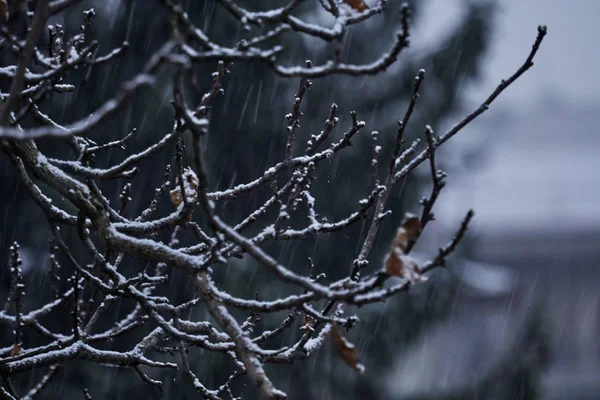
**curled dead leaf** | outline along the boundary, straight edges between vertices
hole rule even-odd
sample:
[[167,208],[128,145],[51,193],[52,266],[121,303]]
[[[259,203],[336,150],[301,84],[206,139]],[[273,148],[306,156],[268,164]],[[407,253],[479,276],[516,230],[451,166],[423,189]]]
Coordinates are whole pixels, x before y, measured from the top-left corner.
[[400,227],[397,232],[392,245],[393,248],[399,248],[404,254],[408,247],[409,243],[416,240],[419,236],[421,232],[421,224],[419,218],[413,214],[407,213]]
[[412,283],[419,283],[427,281],[428,278],[422,274],[418,265],[411,257],[395,249],[394,248],[386,258],[385,263],[385,271],[387,275],[400,277],[409,281]]
[[177,208],[181,204],[183,200],[181,195],[181,191],[178,187],[170,191],[170,198],[173,205]]
[[417,239],[421,232],[421,226],[420,219],[415,215],[407,213],[400,228],[399,228],[392,244],[392,247],[384,262],[384,266],[386,274],[403,278],[413,283],[423,282],[427,280],[427,277],[423,276],[417,263],[410,256],[406,254],[409,244]]
[[12,348],[10,352],[10,356],[13,357],[15,357],[19,355],[21,351],[21,345],[20,343],[16,343]]
[[369,8],[366,3],[362,0],[343,0],[345,4],[349,5],[352,8],[357,11],[362,12],[368,9]]
[[359,362],[359,354],[355,346],[341,335],[339,328],[336,324],[333,324],[331,330],[331,336],[335,346],[336,350],[345,363],[354,369],[358,372],[362,374],[366,374],[366,369],[364,365]]
[[[197,194],[197,190],[199,182],[197,177],[195,173],[187,166],[182,173],[183,182],[183,186],[185,191],[185,197],[187,202],[193,202],[196,198]],[[181,192],[181,188],[179,178],[178,176],[175,181],[175,188],[170,191],[170,198],[173,205],[177,208],[179,208],[183,202],[183,197]]]

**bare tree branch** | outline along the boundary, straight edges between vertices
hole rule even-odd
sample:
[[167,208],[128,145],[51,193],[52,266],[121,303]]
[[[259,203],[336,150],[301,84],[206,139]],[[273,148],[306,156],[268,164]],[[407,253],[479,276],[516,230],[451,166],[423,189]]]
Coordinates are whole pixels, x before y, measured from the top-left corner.
[[[61,27],[49,27],[50,45],[37,47],[48,17],[80,4],[79,0],[38,1],[24,42],[6,26],[0,32],[19,60],[17,65],[0,66],[0,80],[10,81],[10,93],[0,93],[0,146],[26,190],[45,216],[51,233],[49,281],[53,292],[45,304],[34,309],[25,301],[18,244],[11,249],[11,293],[6,307],[0,313],[0,322],[16,333],[0,352],[1,394],[7,398],[20,398],[11,377],[45,367],[46,373],[23,397],[34,398],[47,388],[61,368],[76,360],[133,369],[142,381],[161,390],[163,382],[151,377],[150,369],[178,369],[204,398],[221,399],[233,395],[233,382],[246,376],[266,399],[284,399],[287,395],[276,388],[265,364],[292,364],[315,355],[336,329],[361,327],[357,317],[345,314],[346,308],[384,301],[409,289],[419,281],[405,276],[384,287],[391,274],[379,265],[369,269],[370,253],[390,212],[389,197],[395,185],[428,158],[432,182],[431,196],[424,200],[418,230],[403,238],[400,255],[405,261],[425,226],[434,221],[432,209],[445,183],[445,174],[437,169],[436,150],[487,109],[504,90],[530,68],[547,30],[541,26],[527,61],[470,114],[437,139],[428,125],[425,129],[426,149],[417,140],[405,147],[404,134],[418,103],[426,71],[418,71],[408,106],[398,125],[390,158],[383,160],[376,130],[371,135],[373,186],[365,182],[365,196],[351,212],[332,222],[319,216],[322,195],[311,185],[313,173],[333,157],[342,157],[366,125],[352,110],[346,131],[338,132],[340,109],[333,103],[322,130],[299,147],[300,122],[310,79],[337,74],[360,76],[378,74],[393,64],[410,41],[410,9],[403,5],[398,23],[401,29],[389,51],[370,63],[356,65],[343,62],[340,50],[349,28],[384,11],[385,0],[359,12],[348,11],[335,0],[322,0],[318,3],[336,21],[329,27],[308,23],[294,15],[302,0],[293,0],[277,10],[249,11],[232,0],[217,1],[243,28],[248,28],[247,37],[231,48],[215,43],[178,1],[160,0],[171,27],[170,37],[131,80],[126,82],[89,117],[68,124],[39,110],[47,92],[55,96],[77,89],[69,74],[77,68],[112,62],[129,48],[128,41],[101,57],[95,56],[99,43],[89,38],[94,11],[85,11],[80,31],[66,40]],[[217,191],[209,180],[205,137],[211,134],[210,109],[227,84],[227,73],[232,61],[261,63],[280,76],[301,78],[287,122],[288,136],[281,161],[245,182]],[[123,129],[120,140],[92,140],[92,132],[123,111],[141,88],[153,86],[159,72],[170,78],[173,112],[172,130],[141,150],[130,139],[127,143],[133,148],[121,161],[102,166],[94,164],[101,151],[120,148],[137,132]],[[338,233],[365,219],[370,226],[346,277],[335,279],[316,272],[312,260],[308,270],[298,271],[265,250],[267,241],[292,241]],[[217,285],[214,272],[223,263],[246,256],[254,261],[250,267],[266,271],[272,280],[284,284],[285,293],[244,298]],[[320,65],[282,66],[277,56],[288,49],[273,43],[286,31],[333,43],[330,57]],[[162,151],[175,149],[175,158],[148,199],[141,199],[144,209],[136,209],[137,183],[125,182]],[[187,355],[198,349],[227,356],[235,365],[216,388],[206,387]],[[190,106],[189,76],[196,64],[216,60],[216,71],[205,79],[211,86],[198,103]],[[415,273],[423,274],[444,265],[464,237],[474,212],[469,211],[453,239]],[[195,297],[178,302],[157,292],[176,272],[195,284]],[[220,212],[223,203],[259,193],[270,190],[259,205],[237,221]],[[35,142],[43,137],[70,148],[75,158],[46,157]],[[128,334],[140,339],[130,350],[107,350],[104,346]],[[113,318],[109,327],[102,326],[110,306],[134,303],[125,315]],[[42,319],[60,314],[66,307],[70,313],[70,321],[59,329]],[[261,316],[275,317],[283,310],[285,314],[267,329],[259,322]],[[121,204],[111,206],[107,185],[114,184]],[[82,251],[74,251],[72,242],[60,229],[72,231]],[[44,343],[32,345],[24,332],[35,331]],[[195,311],[205,306],[212,321],[198,320]],[[138,272],[124,267],[130,260],[145,261]],[[167,213],[158,205],[169,196],[174,210]],[[178,356],[178,362],[159,361],[157,353]],[[286,333],[299,326],[303,331],[296,340]],[[379,177],[379,163],[386,163],[385,177]],[[195,240],[180,245],[179,240],[187,234]],[[192,162],[184,156],[186,148],[193,150]]]

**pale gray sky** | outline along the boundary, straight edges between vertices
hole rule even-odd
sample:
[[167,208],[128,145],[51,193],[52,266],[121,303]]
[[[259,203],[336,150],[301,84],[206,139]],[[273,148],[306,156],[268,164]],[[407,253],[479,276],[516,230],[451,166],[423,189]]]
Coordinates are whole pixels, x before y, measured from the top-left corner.
[[[555,92],[565,97],[567,101],[600,101],[600,79],[596,76],[600,70],[600,47],[598,31],[598,20],[600,16],[600,0],[498,0],[500,11],[496,27],[495,40],[485,68],[489,81],[476,90],[474,95],[482,96],[495,86],[498,79],[512,72],[522,62],[529,51],[535,37],[537,26],[541,24],[548,26],[548,35],[536,59],[536,66],[534,72],[526,75],[504,95],[499,104],[507,104],[513,102],[529,104],[539,96],[549,91]],[[429,0],[425,16],[425,22],[413,36],[413,42],[417,46],[434,40],[454,23],[457,18],[462,0]]]
[[[482,84],[468,90],[468,98],[476,105],[492,91],[501,79],[512,74],[525,58],[535,37],[538,24],[548,25],[548,34],[535,61],[535,66],[504,93],[478,123],[465,129],[454,145],[460,146],[475,138],[489,140],[484,163],[481,167],[459,176],[452,174],[437,212],[440,222],[454,223],[467,208],[475,208],[477,215],[475,226],[486,231],[501,226],[507,229],[526,229],[535,226],[546,229],[551,227],[600,226],[600,129],[600,79],[596,76],[600,70],[600,47],[597,20],[600,16],[600,0],[498,0],[501,7],[494,43],[485,66],[486,79]],[[414,46],[425,45],[449,29],[457,18],[461,0],[431,0],[426,13],[426,21],[414,36]],[[497,127],[493,114],[514,115],[507,123]]]
[[600,15],[600,2],[596,0],[503,0],[497,35],[492,55],[487,68],[489,77],[499,76],[512,68],[530,48],[528,46],[535,34],[535,25],[544,24],[548,26],[548,35],[544,44],[537,57],[534,73],[530,74],[508,93],[505,100],[522,101],[526,103],[548,90],[564,96],[566,101],[573,101],[577,103],[584,101],[600,102],[600,80],[597,75],[600,70],[600,49],[598,41],[598,19]]

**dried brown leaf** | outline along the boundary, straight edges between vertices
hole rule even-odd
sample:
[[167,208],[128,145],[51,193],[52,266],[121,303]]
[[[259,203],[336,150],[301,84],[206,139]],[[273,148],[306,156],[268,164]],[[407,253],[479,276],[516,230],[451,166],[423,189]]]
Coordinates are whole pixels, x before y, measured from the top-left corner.
[[423,282],[428,279],[423,276],[417,263],[409,256],[406,253],[409,243],[417,240],[421,232],[421,223],[419,218],[413,214],[407,213],[394,239],[391,249],[385,260],[384,270],[388,275],[400,277],[408,280],[412,283]]
[[393,249],[398,248],[404,253],[407,249],[409,243],[416,240],[419,236],[421,232],[421,226],[420,219],[413,214],[407,213],[403,221],[401,226],[398,230],[393,242],[392,247]]
[[363,12],[369,8],[366,3],[362,0],[343,0],[345,4],[349,5],[350,7],[359,12]]
[[181,191],[178,187],[170,191],[170,198],[173,205],[177,208],[181,204],[183,200],[181,195]]
[[336,350],[345,363],[354,369],[358,372],[362,374],[366,374],[366,369],[364,365],[359,362],[359,354],[355,346],[341,335],[338,325],[333,324],[331,330],[331,336],[333,341],[335,345]]
[[[182,174],[184,184],[183,184],[186,196],[186,200],[189,202],[193,202],[196,198],[197,194],[197,190],[199,182],[197,177],[195,173],[189,168],[185,168]],[[183,203],[183,198],[179,181],[179,177],[177,177],[175,181],[175,188],[170,191],[170,198],[173,205],[177,208]]]
[[16,343],[12,348],[10,352],[10,355],[11,357],[15,357],[19,355],[21,351],[21,347],[20,343]]
[[414,284],[427,281],[427,277],[422,275],[418,264],[410,256],[393,249],[386,258],[385,263],[385,271],[387,275],[400,277],[409,281]]

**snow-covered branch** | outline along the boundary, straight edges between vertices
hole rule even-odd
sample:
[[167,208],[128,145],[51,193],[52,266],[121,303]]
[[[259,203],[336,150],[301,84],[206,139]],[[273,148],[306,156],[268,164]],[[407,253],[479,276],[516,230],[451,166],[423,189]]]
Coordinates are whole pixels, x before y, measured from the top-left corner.
[[[286,398],[266,372],[265,364],[293,363],[313,356],[331,336],[342,359],[359,371],[365,371],[352,344],[342,337],[338,327],[360,329],[360,320],[345,314],[345,307],[380,302],[426,280],[425,273],[444,264],[465,235],[473,213],[469,211],[455,237],[426,264],[419,266],[408,255],[427,224],[433,220],[432,209],[444,184],[444,173],[436,168],[435,150],[488,109],[497,96],[533,65],[533,59],[547,30],[541,26],[531,53],[521,68],[501,84],[482,105],[437,139],[429,126],[425,128],[425,149],[418,140],[404,147],[404,131],[417,107],[421,87],[426,84],[424,70],[417,72],[411,99],[399,125],[389,159],[384,160],[374,131],[366,156],[372,159],[374,182],[364,182],[364,198],[347,214],[332,222],[318,215],[324,195],[312,187],[312,173],[334,157],[342,157],[366,127],[353,110],[346,122],[337,104],[331,106],[322,132],[299,144],[300,122],[313,78],[336,74],[369,75],[385,71],[409,44],[410,9],[403,5],[398,22],[399,32],[389,51],[362,66],[345,63],[335,51],[320,65],[282,66],[277,57],[287,50],[279,44],[270,45],[284,33],[302,34],[341,46],[349,27],[384,12],[385,0],[369,8],[361,2],[358,9],[346,7],[336,0],[319,2],[335,21],[330,28],[309,23],[295,15],[302,0],[291,0],[284,8],[251,12],[231,0],[216,2],[252,35],[231,48],[217,43],[204,32],[178,1],[160,0],[171,25],[170,38],[150,57],[146,65],[88,117],[72,122],[39,111],[52,91],[52,99],[78,88],[70,73],[77,68],[111,62],[130,49],[127,42],[102,56],[96,56],[97,41],[89,37],[94,11],[85,11],[80,32],[70,36],[58,26],[47,26],[48,18],[80,3],[72,0],[38,1],[26,39],[2,26],[0,34],[19,59],[18,65],[0,65],[0,81],[10,81],[10,92],[0,94],[0,149],[8,158],[26,190],[45,217],[53,237],[50,253],[53,296],[44,306],[30,310],[24,296],[18,244],[11,249],[11,297],[0,314],[0,323],[14,329],[14,341],[0,349],[0,374],[4,379],[3,395],[17,397],[9,377],[41,368],[47,369],[41,380],[28,389],[25,399],[38,395],[68,361],[78,360],[133,369],[142,381],[161,388],[161,381],[148,376],[148,369],[180,369],[202,396],[216,400],[230,394],[232,382],[246,375],[266,399]],[[209,179],[211,167],[205,158],[206,135],[211,135],[210,109],[221,95],[233,62],[260,62],[282,77],[300,77],[300,84],[287,118],[288,137],[278,162],[249,180],[218,191]],[[96,165],[96,155],[117,147],[125,151],[125,142],[135,148],[134,138],[142,134],[123,128],[119,140],[92,140],[93,132],[124,109],[143,88],[153,87],[160,72],[172,84],[173,129],[142,149],[134,150],[108,165]],[[308,272],[299,272],[268,252],[268,241],[295,241],[343,232],[360,221],[367,221],[368,232],[352,265],[339,265],[349,273],[335,280],[324,274],[313,276],[312,260]],[[385,266],[369,262],[371,250],[390,210],[389,197],[394,186],[425,160],[429,160],[433,186],[431,196],[423,201],[422,217],[408,216],[393,241]],[[216,284],[215,274],[222,265],[243,257],[254,260],[249,265],[285,286],[287,293],[246,298]],[[235,363],[229,377],[213,390],[205,386],[187,356],[196,348],[225,355]],[[164,165],[165,176],[149,198],[141,198],[144,209],[135,209],[136,188],[128,180],[144,169],[144,162],[166,151],[175,151],[175,166]],[[193,105],[186,89],[195,64],[217,59],[216,72],[204,78],[211,88]],[[196,297],[179,304],[170,297],[156,294],[178,275],[194,283]],[[236,221],[220,211],[227,202],[266,192],[261,204]],[[69,145],[74,157],[45,156],[35,140],[50,137],[58,146]],[[137,335],[138,343],[130,350],[109,350],[101,346],[117,342],[124,335]],[[103,327],[109,306],[135,304],[128,313]],[[112,207],[103,187],[119,184],[121,207]],[[59,328],[44,321],[57,313],[69,306],[69,319]],[[270,327],[258,323],[261,315],[271,317],[284,310],[287,316]],[[47,341],[43,346],[29,344],[24,331],[35,330]],[[68,245],[62,228],[78,239],[76,252]],[[48,48],[38,47],[44,27],[52,40]],[[196,241],[179,245],[180,235],[189,233]],[[131,276],[122,265],[134,266],[146,264]],[[380,179],[377,164],[383,162],[389,167]],[[203,307],[213,320],[197,320]],[[298,339],[284,333],[300,328],[303,332]],[[185,146],[192,147],[193,161],[184,157]],[[177,357],[178,362],[163,361],[165,353]],[[230,263],[231,274],[239,273],[237,264]],[[345,132],[335,129],[342,123],[349,123]]]

